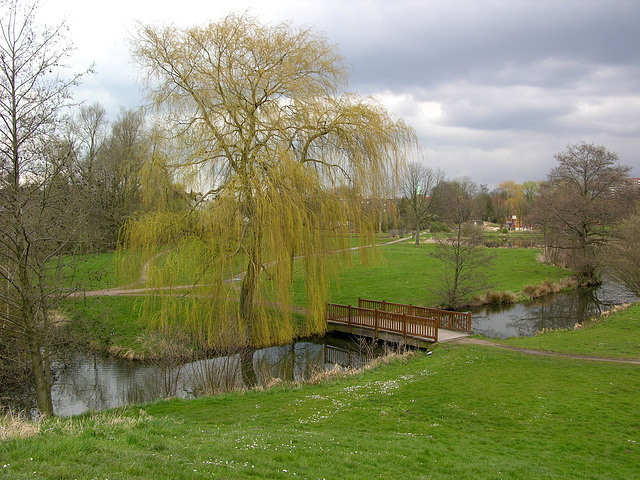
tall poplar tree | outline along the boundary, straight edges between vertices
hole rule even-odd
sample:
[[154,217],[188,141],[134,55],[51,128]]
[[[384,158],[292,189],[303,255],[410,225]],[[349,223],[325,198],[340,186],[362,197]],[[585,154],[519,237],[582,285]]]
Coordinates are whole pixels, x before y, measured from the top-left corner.
[[[257,346],[286,341],[298,334],[318,333],[324,329],[323,310],[327,292],[327,262],[335,257],[334,251],[347,247],[349,231],[372,232],[365,199],[379,195],[380,185],[395,169],[404,149],[415,142],[413,131],[371,99],[364,99],[346,92],[347,69],[337,49],[322,36],[309,29],[297,29],[288,23],[263,25],[248,15],[231,14],[217,23],[189,28],[141,26],[134,40],[134,56],[146,74],[149,98],[166,120],[168,138],[175,142],[175,154],[162,166],[199,194],[198,207],[187,221],[177,224],[184,217],[156,214],[143,217],[129,226],[126,246],[145,250],[152,259],[160,243],[173,244],[183,235],[190,235],[190,259],[197,255],[201,277],[195,282],[207,289],[207,300],[182,301],[182,310],[176,313],[176,301],[165,294],[158,320],[166,332],[175,323],[199,333],[206,342],[242,342]],[[290,313],[293,261],[300,255],[307,295],[307,322],[298,329]],[[181,262],[166,255],[156,257],[160,263],[178,268]],[[166,269],[150,269],[163,277],[152,285],[171,283]],[[224,283],[234,276],[241,281],[238,294]],[[273,304],[283,307],[274,313]]]

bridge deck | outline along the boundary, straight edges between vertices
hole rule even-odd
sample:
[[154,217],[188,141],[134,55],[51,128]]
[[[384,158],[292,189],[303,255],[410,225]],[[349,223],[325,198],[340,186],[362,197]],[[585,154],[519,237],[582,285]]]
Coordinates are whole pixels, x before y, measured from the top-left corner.
[[327,304],[327,312],[326,316],[329,329],[395,342],[401,342],[415,346],[424,347],[436,342],[444,342],[469,335],[470,330],[471,316],[467,314],[395,304],[388,304],[384,302],[378,302],[385,310],[366,308],[332,304]]

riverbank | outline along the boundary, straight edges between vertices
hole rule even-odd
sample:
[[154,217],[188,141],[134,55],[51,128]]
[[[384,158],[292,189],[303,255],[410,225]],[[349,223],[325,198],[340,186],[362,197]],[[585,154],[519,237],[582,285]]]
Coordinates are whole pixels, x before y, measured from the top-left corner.
[[[184,358],[200,358],[204,348],[186,335],[181,337],[178,345],[173,345],[173,334],[168,340],[159,334],[151,321],[140,318],[142,297],[122,295],[118,296],[91,296],[66,299],[64,309],[72,335],[94,350],[130,360],[159,360],[166,355],[178,355]],[[408,240],[378,248],[383,258],[379,263],[362,265],[359,251],[353,251],[353,265],[344,267],[330,287],[330,302],[354,305],[359,297],[425,306],[437,304],[437,296],[433,288],[442,278],[443,266],[430,254],[435,247],[432,243],[423,245],[417,248]],[[520,301],[566,288],[569,271],[537,262],[537,249],[492,249],[495,259],[488,271],[488,281],[494,292],[528,292],[515,297]],[[306,290],[300,274],[296,273],[293,294],[295,308],[304,308]],[[114,273],[105,272],[101,277],[101,288],[109,288],[105,281],[109,279],[113,282],[116,277]],[[494,297],[486,299],[485,303],[496,302]],[[105,256],[98,256],[100,262],[106,262]],[[86,261],[85,269],[89,270],[90,262]],[[478,292],[479,296],[487,293]]]
[[[482,479],[486,478],[569,479],[638,478],[637,466],[640,462],[640,426],[635,405],[640,393],[639,366],[553,356],[534,355],[488,345],[444,344],[436,346],[429,355],[418,352],[349,376],[323,380],[315,384],[279,384],[266,391],[250,391],[189,400],[173,400],[101,414],[45,421],[31,437],[4,439],[0,445],[1,469],[5,478],[127,478],[131,479],[208,478],[385,478]],[[601,338],[621,339],[605,330],[622,330],[636,340],[640,335],[640,306],[635,305],[624,312],[613,314],[587,328],[536,336],[537,347],[569,352],[578,344],[597,352]],[[517,345],[521,338],[506,342]]]

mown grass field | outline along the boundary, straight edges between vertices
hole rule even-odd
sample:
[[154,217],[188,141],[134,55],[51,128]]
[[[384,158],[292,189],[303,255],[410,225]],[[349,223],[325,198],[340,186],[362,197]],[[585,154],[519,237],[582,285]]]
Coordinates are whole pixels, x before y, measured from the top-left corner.
[[[637,413],[637,400],[640,396],[640,366],[548,356],[536,356],[489,346],[441,343],[429,355],[422,352],[353,375],[309,385],[279,385],[267,391],[248,391],[190,400],[171,400],[109,413],[45,422],[33,437],[4,439],[0,444],[0,467],[4,478],[94,479],[309,478],[551,479],[627,479],[640,478],[640,418]],[[579,343],[581,349],[597,351],[600,337],[585,329],[535,337],[538,348],[570,352]],[[619,327],[638,339],[640,305],[591,326],[595,333]]]
[[[437,246],[433,244],[423,243],[417,248],[410,240],[378,248],[382,256],[378,263],[361,264],[358,252],[354,252],[352,267],[343,269],[338,277],[332,284],[330,297],[333,303],[356,304],[359,297],[403,303],[428,306],[436,304],[438,300],[435,289],[443,275],[445,267],[439,260],[429,255]],[[538,249],[490,249],[494,260],[486,269],[488,284],[492,290],[509,290],[517,294],[525,285],[539,283],[544,280],[557,281],[570,275],[570,271],[537,262]],[[302,287],[298,286],[296,293],[296,302],[303,303]],[[477,294],[485,293],[481,289]]]
[[[352,251],[353,260],[350,266],[344,266],[331,284],[330,302],[356,305],[359,297],[419,305],[432,305],[438,302],[432,287],[438,283],[443,273],[444,266],[429,254],[436,246],[432,244],[423,244],[417,249],[410,239],[405,242],[376,247],[379,261],[362,264],[359,250]],[[64,307],[76,330],[93,345],[104,350],[129,351],[143,355],[154,345],[148,341],[148,332],[152,331],[150,324],[139,319],[141,298],[125,296],[78,299],[73,297],[65,301]],[[536,262],[537,249],[492,249],[494,260],[492,265],[487,268],[488,280],[493,290],[507,290],[518,292],[526,285],[547,280],[556,281],[569,275],[569,271]],[[91,278],[91,263],[95,265],[93,277],[100,281],[92,284],[98,288],[114,287],[123,284],[118,282],[116,254],[90,256],[82,262],[83,277]],[[305,295],[301,272],[296,273],[294,285],[294,306],[305,307]],[[197,261],[190,264],[193,270],[197,268]],[[190,277],[185,269],[181,278]],[[168,255],[163,261],[174,261]]]
[[512,346],[579,355],[587,355],[604,356],[614,358],[640,358],[640,307],[636,306],[632,308],[620,311],[613,315],[606,314],[585,324],[582,328],[550,332],[544,335],[531,337],[514,337],[501,342]]

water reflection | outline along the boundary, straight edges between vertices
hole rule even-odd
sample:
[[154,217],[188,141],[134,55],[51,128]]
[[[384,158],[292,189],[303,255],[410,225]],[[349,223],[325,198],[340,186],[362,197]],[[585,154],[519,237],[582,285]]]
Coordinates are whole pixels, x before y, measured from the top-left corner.
[[605,282],[601,288],[580,289],[571,293],[551,295],[529,303],[500,306],[490,306],[473,309],[472,333],[479,334],[494,338],[506,338],[514,336],[531,336],[544,329],[572,328],[577,323],[582,323],[615,305],[638,301],[637,297],[622,287],[611,282]]
[[61,416],[76,415],[91,410],[101,410],[134,403],[144,403],[160,398],[179,397],[190,398],[255,385],[267,385],[275,379],[290,381],[306,380],[319,370],[333,368],[337,365],[343,367],[360,367],[383,351],[376,345],[355,342],[343,337],[328,336],[319,339],[250,351],[248,355],[240,354],[214,358],[181,365],[167,366],[152,366],[109,358],[100,354],[71,352],[56,361],[54,366],[55,378],[52,394],[55,414]]
[[[359,368],[384,350],[375,344],[329,334],[323,338],[257,350],[180,365],[167,366],[147,365],[109,358],[98,354],[70,352],[54,361],[53,401],[55,414],[63,416],[80,414],[89,410],[101,410],[133,403],[145,403],[159,398],[176,397],[192,398],[205,394],[216,393],[253,385],[268,385],[275,379],[298,381],[309,379],[316,371],[342,366]],[[553,295],[532,303],[474,309],[473,314],[472,332],[492,337],[530,336],[546,328],[570,328],[617,304],[639,301],[628,291],[608,281],[601,288],[580,290],[567,294]]]

